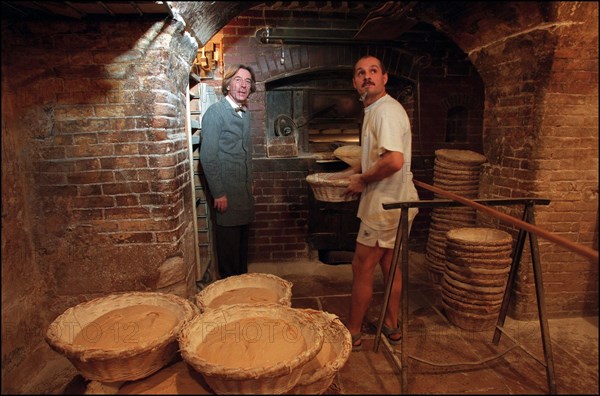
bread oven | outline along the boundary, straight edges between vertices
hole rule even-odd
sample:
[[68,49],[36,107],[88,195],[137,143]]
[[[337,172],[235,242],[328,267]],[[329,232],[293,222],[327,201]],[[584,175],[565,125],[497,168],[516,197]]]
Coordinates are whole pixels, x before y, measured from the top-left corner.
[[[349,144],[360,144],[360,128],[363,112],[363,107],[352,84],[352,64],[334,69],[312,71],[282,78],[266,83],[267,123],[267,144],[269,157],[288,157],[318,155],[327,160],[335,160],[331,153],[339,146]],[[399,93],[411,88],[411,82],[402,82],[391,77],[387,87],[390,94],[397,97]]]
[[[266,84],[267,118],[267,144],[269,157],[284,157],[303,156],[313,153],[332,152],[336,144],[352,142],[358,143],[362,107],[352,86],[352,77],[351,66],[344,69],[309,72],[279,79]],[[283,145],[291,146],[285,151],[277,148]]]

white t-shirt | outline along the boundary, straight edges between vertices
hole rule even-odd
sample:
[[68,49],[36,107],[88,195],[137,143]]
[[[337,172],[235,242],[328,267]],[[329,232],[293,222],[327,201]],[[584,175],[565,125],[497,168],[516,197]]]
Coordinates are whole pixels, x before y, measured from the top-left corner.
[[[413,182],[413,175],[411,171],[411,157],[412,143],[410,122],[407,113],[401,104],[389,95],[385,95],[374,103],[365,108],[362,128],[361,143],[363,147],[361,159],[362,173],[366,172],[379,158],[386,151],[394,151],[403,153],[405,163],[400,171],[380,181],[368,183],[361,195],[357,216],[367,225],[374,229],[385,230],[396,228],[399,224],[401,209],[384,210],[382,204],[419,200],[418,194]],[[413,220],[418,212],[418,208],[409,208],[409,222]]]

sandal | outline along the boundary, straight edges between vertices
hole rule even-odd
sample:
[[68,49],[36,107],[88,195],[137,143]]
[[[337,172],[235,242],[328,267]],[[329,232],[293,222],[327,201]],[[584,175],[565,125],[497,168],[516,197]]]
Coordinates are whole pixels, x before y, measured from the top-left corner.
[[[382,327],[382,333],[386,336],[388,340],[391,345],[397,345],[401,344],[402,340],[402,330],[400,326],[394,329],[392,329],[388,327],[384,324]],[[401,337],[395,338],[391,337],[395,335],[399,335]]]
[[[391,345],[399,345],[402,341],[402,330],[400,325],[398,322],[398,327],[393,329],[389,327],[384,324],[382,326],[382,332],[386,337]],[[370,322],[370,326],[376,330],[377,328],[377,323],[375,322]],[[392,338],[393,336],[397,336],[397,335],[401,336],[397,338]]]
[[[359,332],[351,336],[352,340],[352,352],[356,352],[362,350],[362,333]],[[357,343],[358,341],[358,345]]]

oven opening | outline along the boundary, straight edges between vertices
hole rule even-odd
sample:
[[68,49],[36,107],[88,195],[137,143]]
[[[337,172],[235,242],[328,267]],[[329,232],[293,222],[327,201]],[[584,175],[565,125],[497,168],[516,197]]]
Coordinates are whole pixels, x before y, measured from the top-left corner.
[[[266,84],[267,123],[268,144],[283,138],[292,139],[297,145],[297,151],[299,156],[321,154],[326,157],[339,147],[345,145],[360,145],[360,133],[363,114],[363,107],[352,84],[352,66],[344,68],[306,72],[277,79]],[[410,82],[403,82],[390,76],[387,86],[388,93],[397,98]]]

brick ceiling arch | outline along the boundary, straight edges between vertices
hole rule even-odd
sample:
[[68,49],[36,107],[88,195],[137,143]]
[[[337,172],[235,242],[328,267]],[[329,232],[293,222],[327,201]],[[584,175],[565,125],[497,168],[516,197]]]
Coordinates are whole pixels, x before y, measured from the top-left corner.
[[[401,16],[393,14],[375,15],[370,22],[383,24],[377,30],[381,36],[373,37],[374,41],[384,41],[394,39],[388,34],[394,34],[389,24],[389,17],[398,24],[414,25],[415,21],[425,22],[446,35],[466,53],[468,54],[496,41],[500,37],[507,37],[514,33],[533,28],[553,20],[557,15],[553,15],[552,6],[546,2],[456,2],[434,1],[436,2],[415,2],[414,5],[406,4]],[[167,2],[174,14],[178,14],[186,22],[186,28],[198,42],[199,46],[205,45],[215,34],[235,17],[252,8],[261,5],[268,5],[264,2],[175,1]],[[284,8],[293,2],[277,2]],[[363,22],[367,22],[371,17],[367,16]]]
[[239,15],[243,12],[261,3],[259,2],[234,2],[204,1],[177,1],[168,3],[173,12],[178,14],[186,23],[186,28],[197,41],[200,47],[204,46],[212,37],[232,19]]

